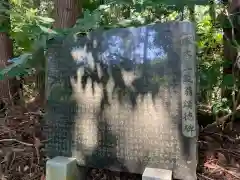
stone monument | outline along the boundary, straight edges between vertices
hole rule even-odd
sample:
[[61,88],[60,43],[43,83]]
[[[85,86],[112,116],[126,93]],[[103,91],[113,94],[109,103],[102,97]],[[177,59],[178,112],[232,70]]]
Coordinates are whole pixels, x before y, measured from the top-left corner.
[[111,170],[142,174],[146,167],[172,170],[174,178],[185,180],[196,180],[197,153],[196,148],[197,137],[196,106],[196,75],[195,46],[194,42],[195,32],[193,24],[189,22],[169,22],[164,24],[159,23],[135,28],[123,28],[107,30],[99,29],[85,36],[70,36],[52,40],[48,53],[47,86],[47,112],[45,129],[49,139],[47,147],[49,157],[60,156],[75,157],[79,165],[88,167],[105,168]]

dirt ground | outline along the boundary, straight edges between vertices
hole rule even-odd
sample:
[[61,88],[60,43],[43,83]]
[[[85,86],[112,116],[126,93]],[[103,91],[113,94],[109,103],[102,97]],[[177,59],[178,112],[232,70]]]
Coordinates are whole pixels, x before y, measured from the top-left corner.
[[[30,109],[19,107],[8,108],[6,114],[7,116],[0,119],[0,144],[0,180],[45,180],[45,169],[44,169],[47,158],[45,156],[44,142],[46,141],[42,134],[42,130],[40,124],[42,117],[40,111],[35,108]],[[203,129],[200,133],[198,142],[199,148],[199,160],[197,174],[199,180],[240,180],[240,122],[235,122],[232,131],[228,130],[223,131],[215,126]],[[90,169],[88,171],[88,180],[113,180],[117,179],[126,180],[134,180],[141,179],[141,176],[126,174],[119,174],[107,171],[108,170]]]

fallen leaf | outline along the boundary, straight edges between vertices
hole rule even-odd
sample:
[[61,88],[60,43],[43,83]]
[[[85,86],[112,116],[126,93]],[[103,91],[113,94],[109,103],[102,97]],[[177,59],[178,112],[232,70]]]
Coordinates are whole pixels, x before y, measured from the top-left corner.
[[24,167],[24,172],[28,170],[30,168],[27,166]]
[[41,180],[46,180],[45,175],[43,173],[40,179]]

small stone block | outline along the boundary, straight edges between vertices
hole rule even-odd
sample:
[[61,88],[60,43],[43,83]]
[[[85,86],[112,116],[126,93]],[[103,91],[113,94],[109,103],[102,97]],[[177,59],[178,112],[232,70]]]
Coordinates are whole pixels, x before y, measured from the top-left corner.
[[58,156],[54,158],[47,161],[46,166],[46,180],[76,180],[77,178],[77,163],[75,158],[71,158],[67,157]]
[[146,168],[144,171],[143,175],[142,176],[142,180],[172,180],[172,172],[173,171],[164,169],[150,168]]

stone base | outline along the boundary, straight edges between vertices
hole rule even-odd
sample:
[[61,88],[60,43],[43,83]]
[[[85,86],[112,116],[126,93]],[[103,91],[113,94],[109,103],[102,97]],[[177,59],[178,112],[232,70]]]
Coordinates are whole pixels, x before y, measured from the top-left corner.
[[[77,162],[75,158],[72,158],[59,156],[57,157],[56,157],[47,161],[46,166],[46,180],[80,180],[84,180],[83,173],[80,172],[81,167],[77,167]],[[80,176],[80,179],[79,178]]]
[[170,170],[162,169],[150,168],[146,168],[144,171],[143,175],[142,176],[142,180],[172,180],[172,171]]
[[[58,156],[54,158],[47,161],[46,166],[46,180],[84,180],[86,179],[86,175],[85,168],[83,167],[78,167],[76,159],[67,157]],[[172,171],[163,169],[150,168],[146,168],[142,176],[142,180],[172,180]]]

